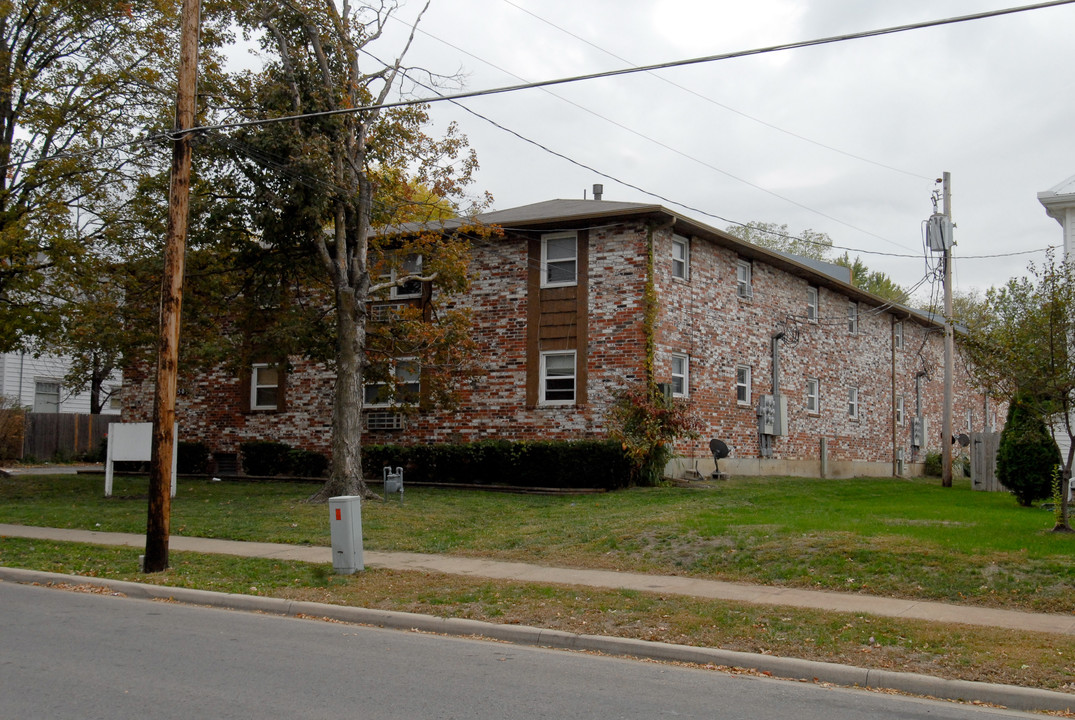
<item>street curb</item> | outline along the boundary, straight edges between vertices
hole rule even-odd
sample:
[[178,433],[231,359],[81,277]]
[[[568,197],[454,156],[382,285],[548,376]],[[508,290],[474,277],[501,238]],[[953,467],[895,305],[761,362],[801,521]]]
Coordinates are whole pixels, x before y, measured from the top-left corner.
[[821,682],[872,689],[887,689],[948,700],[983,702],[1028,711],[1075,711],[1075,695],[1045,690],[963,680],[948,680],[920,674],[871,669],[833,663],[633,639],[579,634],[519,625],[508,625],[458,618],[444,618],[405,612],[352,607],[139,583],[15,568],[0,567],[0,581],[45,585],[62,583],[103,587],[135,599],[170,600],[192,604],[294,617],[307,616],[394,629],[410,630],[458,636],[480,637],[522,644],[562,649],[581,650],[655,660],[716,665],[753,670],[780,678]]

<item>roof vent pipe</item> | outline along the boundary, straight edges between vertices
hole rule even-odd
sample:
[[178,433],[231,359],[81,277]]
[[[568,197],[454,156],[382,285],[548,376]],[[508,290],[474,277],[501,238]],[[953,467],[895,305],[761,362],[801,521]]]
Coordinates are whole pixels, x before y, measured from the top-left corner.
[[603,184],[593,184],[593,196],[594,200],[600,201],[602,199],[603,191]]

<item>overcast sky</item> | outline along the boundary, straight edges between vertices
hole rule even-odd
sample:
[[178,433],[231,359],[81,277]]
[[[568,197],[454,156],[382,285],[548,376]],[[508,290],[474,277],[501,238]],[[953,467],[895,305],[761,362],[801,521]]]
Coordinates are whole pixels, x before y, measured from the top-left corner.
[[[1045,260],[1044,252],[983,260],[973,256],[1042,249],[1061,243],[1061,226],[1047,215],[1035,196],[1075,174],[1075,4],[887,36],[461,101],[464,106],[592,171],[525,141],[449,103],[436,103],[431,112],[437,128],[456,120],[477,152],[482,169],[473,190],[491,192],[497,210],[555,198],[582,198],[595,182],[604,184],[604,199],[658,203],[723,230],[731,222],[766,221],[821,232],[908,288],[926,276],[921,224],[933,211],[931,196],[943,171],[952,173],[952,215],[957,225],[954,274],[956,290],[985,289],[1025,273],[1028,262]],[[407,63],[445,74],[464,72],[467,91],[745,50],[1011,7],[1002,0],[751,0],[431,0]],[[422,4],[411,0],[399,17],[413,19]]]

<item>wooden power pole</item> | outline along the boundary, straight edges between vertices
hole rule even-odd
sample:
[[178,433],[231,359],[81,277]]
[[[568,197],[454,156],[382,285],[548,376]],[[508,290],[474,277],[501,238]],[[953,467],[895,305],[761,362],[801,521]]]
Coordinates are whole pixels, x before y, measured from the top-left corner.
[[[954,332],[952,320],[952,243],[946,243],[944,251],[944,314],[945,318],[944,371],[944,388],[942,430],[942,487],[951,487],[953,480],[952,466],[953,408],[954,344]],[[942,179],[943,215],[951,228],[951,180],[949,172],[944,172]]]
[[160,307],[160,329],[152,441],[152,453],[145,554],[143,572],[158,572],[167,569],[170,526],[171,473],[174,444],[175,410],[185,247],[188,219],[191,166],[191,136],[187,131],[195,125],[198,43],[200,19],[200,0],[183,0],[181,22],[181,41],[174,143],[169,198],[169,206]]

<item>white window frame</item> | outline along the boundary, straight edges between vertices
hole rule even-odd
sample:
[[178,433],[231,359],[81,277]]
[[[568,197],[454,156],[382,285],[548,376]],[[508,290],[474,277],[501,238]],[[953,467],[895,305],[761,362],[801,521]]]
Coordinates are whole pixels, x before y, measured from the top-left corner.
[[820,414],[820,381],[816,378],[807,378],[806,383],[806,411],[810,414]]
[[973,424],[973,409],[969,408],[966,411],[966,433],[969,434],[972,432]]
[[859,331],[859,312],[858,303],[849,300],[848,309],[848,334],[857,334]]
[[[391,278],[394,282],[399,276],[415,275],[421,275],[424,263],[424,257],[420,254],[412,254],[404,258],[400,269],[392,269]],[[392,286],[390,290],[390,298],[394,300],[421,298],[423,290],[421,281],[411,281],[407,283],[414,282],[417,286],[417,291],[413,292],[405,292],[404,286]]]
[[[63,385],[61,380],[53,378],[43,378],[39,377],[34,379],[34,394],[33,411],[44,413],[56,413],[60,412],[62,402],[63,390]],[[47,386],[55,386],[55,393],[49,392],[45,393],[39,392],[42,385]],[[51,402],[52,396],[55,396],[55,402]],[[42,409],[49,406],[52,409]]]
[[738,405],[745,406],[750,406],[751,402],[751,367],[746,365],[738,365],[736,368],[736,400]]
[[[280,391],[280,379],[281,370],[278,365],[267,363],[255,363],[251,366],[250,389],[250,410],[275,410],[279,409]],[[259,403],[259,390],[272,388],[275,392],[275,400],[271,403]],[[276,383],[261,382],[259,375],[261,370],[273,370],[276,374]]]
[[[690,392],[689,381],[689,356],[685,354],[673,353],[670,361],[672,384],[672,393],[673,397],[688,397]],[[677,380],[680,389],[677,392]]]
[[736,277],[737,297],[744,299],[748,299],[752,298],[752,265],[750,261],[741,259],[737,261],[736,272]]
[[848,418],[857,420],[860,416],[860,412],[859,389],[856,387],[850,387],[848,390]]
[[898,350],[904,348],[904,325],[902,321],[897,321],[893,327],[893,340],[894,348]]
[[[385,408],[407,406],[411,406],[417,403],[421,390],[421,371],[417,357],[400,357],[391,361],[389,368],[389,379],[385,382],[365,382],[363,389],[363,408]],[[413,400],[409,399],[402,402],[397,402],[393,392],[386,400],[379,402],[370,402],[368,395],[370,389],[392,386],[394,391],[397,386],[395,381],[401,365],[414,366],[414,381],[403,383],[402,386],[413,385]]]
[[895,424],[898,426],[903,426],[905,422],[905,398],[901,396],[896,397],[895,416]]
[[818,322],[819,314],[819,289],[815,286],[809,286],[807,289],[807,320],[814,323]]
[[671,273],[674,278],[680,279],[686,281],[690,280],[690,242],[689,238],[679,235],[673,235],[671,247]]
[[[539,398],[539,404],[543,406],[567,406],[576,404],[578,393],[577,350],[558,350],[556,351],[543,351],[540,355]],[[548,381],[550,380],[548,364],[549,359],[554,356],[563,357],[570,357],[570,364],[571,372],[570,376],[560,374],[553,377],[557,380],[571,380],[571,399],[563,398],[549,399],[547,396],[549,392]]]
[[[578,236],[576,232],[563,232],[543,235],[541,239],[541,288],[576,286],[578,281]],[[574,255],[569,258],[558,258],[551,261],[548,258],[548,249],[549,241],[563,240],[570,239],[574,242]],[[551,266],[565,265],[571,264],[571,279],[549,280]]]

